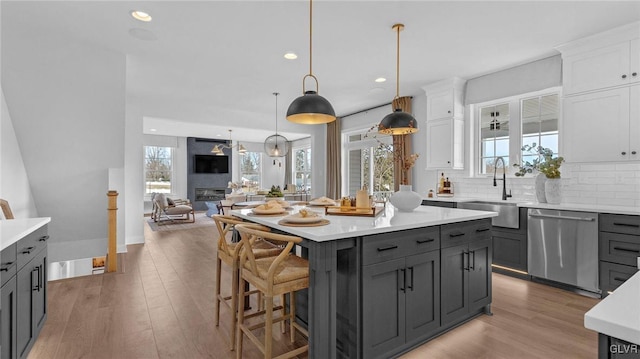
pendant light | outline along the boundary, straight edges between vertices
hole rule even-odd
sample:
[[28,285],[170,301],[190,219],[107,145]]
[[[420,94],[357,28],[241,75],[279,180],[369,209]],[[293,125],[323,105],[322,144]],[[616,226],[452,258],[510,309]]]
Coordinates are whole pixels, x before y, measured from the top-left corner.
[[[303,95],[295,99],[289,106],[286,117],[288,121],[303,124],[322,124],[332,122],[336,120],[335,112],[328,100],[318,94],[319,90],[318,79],[312,74],[312,0],[310,0],[309,15],[309,73],[303,77]],[[305,87],[305,81],[308,77],[312,78],[316,84],[316,91],[311,90],[307,91]]]
[[[289,151],[289,142],[285,137],[278,134],[278,123],[277,112],[278,108],[277,97],[280,93],[274,92],[276,106],[275,117],[276,129],[276,133],[266,138],[264,145],[264,149],[268,156],[277,158],[286,156]],[[274,159],[274,165],[276,162]]]
[[232,131],[233,130],[229,129],[229,145],[221,144],[216,144],[210,152],[216,155],[220,156],[224,155],[224,153],[223,149],[232,149],[233,147],[237,147],[238,152],[240,155],[244,155],[247,151],[247,150],[242,144],[238,143],[237,145],[233,145],[231,135]]
[[[398,135],[411,134],[418,131],[417,122],[412,115],[403,111],[399,108],[397,108],[391,113],[384,117],[378,126],[378,132],[384,134]],[[396,81],[396,95],[394,99],[399,98],[399,72],[400,50],[400,33],[404,28],[404,24],[394,24],[392,28],[397,32],[397,50]]]

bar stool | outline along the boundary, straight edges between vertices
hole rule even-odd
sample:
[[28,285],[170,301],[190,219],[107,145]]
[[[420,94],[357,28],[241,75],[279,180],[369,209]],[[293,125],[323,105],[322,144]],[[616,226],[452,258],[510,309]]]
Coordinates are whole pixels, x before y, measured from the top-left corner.
[[[239,299],[246,295],[244,282],[248,283],[262,292],[265,302],[265,322],[250,325],[244,322],[246,318],[244,308],[240,306],[238,312],[236,355],[237,359],[242,359],[243,336],[246,335],[260,350],[266,359],[270,359],[272,355],[273,340],[272,336],[273,322],[283,322],[289,319],[290,333],[290,340],[293,344],[296,329],[308,338],[308,332],[295,321],[295,292],[309,287],[309,268],[308,261],[291,253],[291,251],[295,244],[301,243],[302,239],[298,237],[262,231],[240,223],[235,229],[240,233],[243,247],[240,257],[240,268],[238,289],[240,287]],[[257,258],[252,250],[257,238],[262,238],[268,241],[281,242],[286,245],[283,251],[276,257]],[[290,299],[290,308],[288,313],[284,309],[278,318],[273,319],[273,297],[289,293]],[[279,355],[278,358],[289,358],[308,351],[308,344]],[[264,327],[264,343],[251,331]]]
[[[232,315],[230,339],[230,350],[235,350],[238,301],[237,295],[239,291],[237,286],[239,282],[239,254],[242,246],[241,242],[235,243],[227,241],[227,234],[237,225],[245,222],[238,218],[233,216],[216,214],[212,216],[215,222],[219,235],[217,252],[216,257],[216,281],[215,304],[215,324],[219,327],[220,304],[221,302],[227,306],[230,310]],[[253,255],[257,258],[276,256],[281,253],[282,248],[274,244],[264,240],[256,238],[252,244]],[[221,296],[221,266],[224,263],[231,268],[232,277],[231,286],[231,296]],[[260,308],[262,303],[261,296],[261,292],[255,290],[246,292],[246,295],[257,293],[259,297],[258,302]],[[268,231],[268,228],[257,224],[247,224],[247,225],[253,228],[258,228],[264,231]]]

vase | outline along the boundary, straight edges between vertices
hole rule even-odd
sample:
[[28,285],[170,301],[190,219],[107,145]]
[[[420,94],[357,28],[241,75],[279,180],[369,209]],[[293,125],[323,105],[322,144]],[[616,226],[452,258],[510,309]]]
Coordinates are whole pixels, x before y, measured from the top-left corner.
[[421,205],[422,201],[422,197],[417,193],[412,190],[412,185],[400,185],[399,191],[395,192],[391,197],[389,201],[395,207],[402,212],[412,212],[416,208]]
[[553,179],[547,178],[545,184],[545,195],[547,203],[554,204],[559,204],[561,201],[561,195],[562,183],[560,178],[555,178]]
[[539,173],[535,178],[535,195],[538,202],[539,203],[545,203],[547,202],[545,194],[545,183],[547,180],[546,175],[542,173]]

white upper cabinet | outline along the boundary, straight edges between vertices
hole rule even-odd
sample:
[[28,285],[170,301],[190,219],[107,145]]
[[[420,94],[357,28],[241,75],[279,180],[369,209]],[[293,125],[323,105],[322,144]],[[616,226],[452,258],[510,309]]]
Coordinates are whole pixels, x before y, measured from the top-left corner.
[[563,62],[563,91],[565,96],[591,91],[595,91],[613,87],[632,84],[640,81],[640,26],[639,22],[628,25],[557,47],[562,54]]
[[464,80],[457,78],[451,78],[423,87],[427,97],[427,111],[426,134],[427,139],[426,162],[427,169],[461,169],[465,166],[463,153],[464,147],[463,139],[464,133],[464,111],[463,96]]

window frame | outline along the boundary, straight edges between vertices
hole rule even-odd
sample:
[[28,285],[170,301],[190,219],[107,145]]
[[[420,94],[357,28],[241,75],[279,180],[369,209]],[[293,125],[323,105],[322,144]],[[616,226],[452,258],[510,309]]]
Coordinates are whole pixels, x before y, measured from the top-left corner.
[[494,173],[481,173],[482,158],[481,143],[482,145],[481,132],[481,112],[483,108],[509,103],[509,155],[507,159],[507,176],[511,178],[520,178],[515,176],[516,171],[512,169],[513,164],[522,163],[522,152],[521,150],[523,141],[522,116],[522,102],[534,98],[539,98],[550,95],[554,95],[558,96],[558,126],[557,130],[558,142],[558,153],[561,153],[561,133],[560,133],[562,117],[562,96],[561,87],[554,87],[546,89],[493,100],[475,104],[471,106],[473,135],[472,136],[473,147],[470,155],[472,166],[471,173],[472,177],[483,178],[492,177]]
[[[175,170],[175,162],[174,160],[176,148],[170,146],[166,146],[145,145],[143,148],[143,192],[145,197],[151,197],[155,193],[163,193],[166,195],[175,195],[175,177],[176,179]],[[169,159],[171,168],[170,171],[170,188],[168,193],[155,191],[151,192],[147,192],[147,165],[146,165],[148,157],[147,156],[147,148],[151,147],[160,148],[165,148],[169,149],[170,153]]]
[[[342,147],[342,196],[348,196],[349,194],[350,173],[348,168],[349,164],[349,155],[351,150],[363,150],[368,149],[370,152],[370,159],[374,158],[374,148],[379,146],[380,142],[388,145],[393,146],[393,136],[391,135],[380,134],[376,131],[372,131],[370,126],[366,128],[353,129],[351,130],[341,132],[342,140],[341,139]],[[369,166],[369,181],[368,188],[373,188],[374,170],[374,166]],[[355,135],[360,135],[367,137],[357,141],[350,142],[348,138]]]
[[[305,193],[311,193],[313,184],[312,179],[313,158],[312,157],[313,153],[312,152],[311,144],[305,144],[304,146],[291,147],[291,178],[292,182],[296,185],[296,192],[298,186],[296,182],[297,177],[297,173],[303,173],[307,174],[306,178],[311,182],[308,189],[306,181],[303,184]],[[309,169],[302,171],[298,171],[296,167],[296,153],[299,151],[304,151],[306,156],[304,156],[308,158]]]
[[262,188],[263,179],[264,179],[263,169],[264,161],[264,157],[265,153],[256,151],[247,151],[247,152],[239,156],[238,162],[239,168],[237,181],[241,182],[243,177],[245,173],[254,174],[251,172],[244,172],[242,162],[246,156],[250,153],[256,153],[259,158],[259,162],[257,172],[256,174],[260,177],[256,188]]

